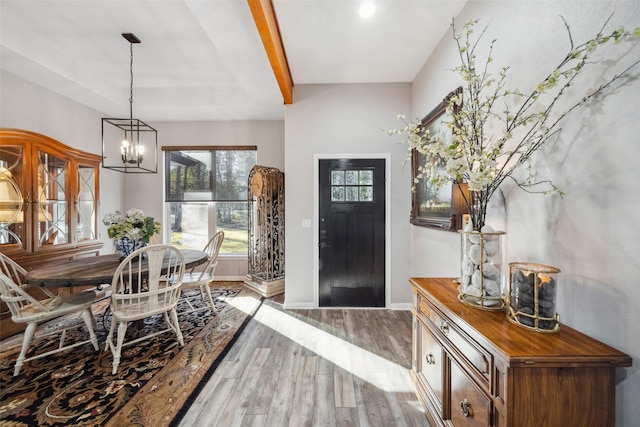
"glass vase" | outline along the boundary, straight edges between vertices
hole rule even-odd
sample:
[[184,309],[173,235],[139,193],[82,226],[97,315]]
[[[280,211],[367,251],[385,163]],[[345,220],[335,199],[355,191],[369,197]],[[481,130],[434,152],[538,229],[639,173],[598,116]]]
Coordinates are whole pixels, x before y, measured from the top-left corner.
[[458,299],[463,303],[478,308],[489,310],[500,310],[504,308],[502,263],[502,237],[506,232],[500,231],[483,232],[458,230],[461,235],[461,273],[458,290]]
[[471,228],[477,231],[481,231],[485,225],[485,221],[488,202],[489,200],[487,191],[469,191],[469,196],[470,202],[468,205],[471,222]]
[[509,264],[509,278],[508,309],[507,316],[508,320],[522,327],[539,332],[558,332],[560,323],[559,316],[556,312],[557,277],[560,270],[555,267],[532,263],[514,262]]

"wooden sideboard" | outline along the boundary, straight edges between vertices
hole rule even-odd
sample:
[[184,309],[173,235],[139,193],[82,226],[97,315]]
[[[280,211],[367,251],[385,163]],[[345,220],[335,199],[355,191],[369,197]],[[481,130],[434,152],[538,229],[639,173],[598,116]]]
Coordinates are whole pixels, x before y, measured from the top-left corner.
[[451,278],[411,278],[410,282],[413,288],[413,349],[412,374],[418,396],[426,410],[427,417],[432,426],[554,427],[579,426],[615,426],[615,368],[631,366],[632,360],[630,356],[562,324],[558,333],[552,334],[529,331],[508,321],[504,311],[485,311],[462,304],[457,300],[457,289]]

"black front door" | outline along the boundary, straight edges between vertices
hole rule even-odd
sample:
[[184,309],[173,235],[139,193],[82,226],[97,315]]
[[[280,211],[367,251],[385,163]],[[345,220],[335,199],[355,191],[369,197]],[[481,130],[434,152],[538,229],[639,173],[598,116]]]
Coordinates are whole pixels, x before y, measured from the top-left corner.
[[385,303],[385,159],[327,159],[319,161],[319,189],[320,193],[319,210],[319,306],[340,306],[383,307]]

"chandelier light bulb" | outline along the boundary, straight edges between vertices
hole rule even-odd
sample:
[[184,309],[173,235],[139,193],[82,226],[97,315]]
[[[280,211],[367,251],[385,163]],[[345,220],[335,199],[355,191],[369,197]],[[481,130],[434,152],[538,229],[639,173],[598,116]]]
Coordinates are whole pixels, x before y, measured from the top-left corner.
[[121,141],[121,155],[123,163],[134,164],[140,164],[143,160],[145,150],[143,145],[139,144],[139,143],[133,146],[126,140]]

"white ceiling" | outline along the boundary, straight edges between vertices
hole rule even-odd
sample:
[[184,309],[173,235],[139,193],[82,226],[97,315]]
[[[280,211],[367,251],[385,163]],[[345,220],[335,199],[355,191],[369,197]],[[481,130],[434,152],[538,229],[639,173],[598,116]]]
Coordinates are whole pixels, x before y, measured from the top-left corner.
[[[284,118],[283,99],[267,58],[246,0],[0,0],[0,68],[95,109],[110,117],[129,117],[129,44],[120,34],[130,31],[141,39],[141,44],[134,44],[134,65],[133,116],[145,121],[230,120],[271,120]],[[364,20],[358,16],[359,0],[273,0],[282,38],[294,84],[321,83],[411,82],[464,4],[463,0],[373,0],[378,9],[371,19]]]

